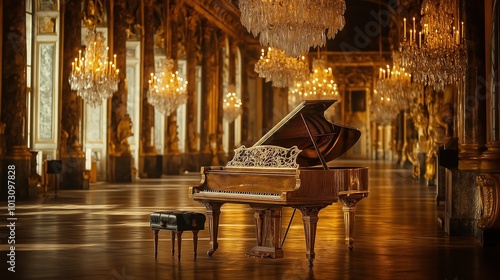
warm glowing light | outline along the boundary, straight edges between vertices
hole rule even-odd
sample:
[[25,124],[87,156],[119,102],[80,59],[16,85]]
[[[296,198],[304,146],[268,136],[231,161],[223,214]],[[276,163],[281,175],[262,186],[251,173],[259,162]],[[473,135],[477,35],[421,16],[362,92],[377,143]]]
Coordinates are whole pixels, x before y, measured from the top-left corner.
[[463,23],[459,23],[455,18],[458,8],[456,0],[424,0],[421,7],[421,23],[422,29],[418,34],[418,41],[414,23],[413,30],[410,30],[410,40],[406,40],[406,20],[404,20],[404,32],[403,41],[400,48],[402,56],[402,66],[407,68],[413,75],[414,81],[426,85],[431,85],[436,90],[443,91],[446,86],[463,80],[468,61],[467,56],[467,47],[464,38],[464,34]]
[[255,65],[255,70],[261,78],[265,78],[266,82],[272,82],[273,87],[292,87],[295,81],[302,81],[308,78],[309,71],[309,67],[305,60],[305,57],[297,58],[287,57],[283,51],[275,49],[269,47],[267,53],[262,48],[262,53],[259,61]]
[[174,59],[167,59],[164,65],[162,72],[157,76],[152,73],[149,82],[149,88],[147,94],[148,102],[155,107],[158,111],[167,116],[174,112],[179,106],[187,101],[187,81],[180,77],[177,71],[174,71]]
[[239,8],[241,12],[241,22],[255,37],[259,36],[260,44],[267,47],[267,46],[283,50],[288,57],[297,57],[308,53],[310,47],[324,46],[327,38],[333,39],[338,31],[342,29],[345,23],[344,16],[346,5],[344,0],[324,0],[320,1],[300,0],[291,0],[283,1],[269,0],[263,1],[239,0]]
[[97,32],[96,29],[89,31],[85,39],[86,50],[83,58],[81,50],[78,56],[72,64],[72,70],[69,77],[69,81],[72,90],[76,91],[78,96],[81,96],[84,101],[94,107],[102,104],[103,100],[112,96],[118,89],[119,77],[118,78],[119,71],[116,67],[116,55],[112,56],[114,57],[113,63],[109,58],[108,54],[109,50],[105,45],[105,39],[102,32]]
[[226,97],[223,101],[223,105],[224,119],[225,119],[229,122],[233,121],[241,114],[242,110],[242,103],[241,99],[237,97],[234,87],[234,86],[229,87],[231,88],[229,93],[227,93]]

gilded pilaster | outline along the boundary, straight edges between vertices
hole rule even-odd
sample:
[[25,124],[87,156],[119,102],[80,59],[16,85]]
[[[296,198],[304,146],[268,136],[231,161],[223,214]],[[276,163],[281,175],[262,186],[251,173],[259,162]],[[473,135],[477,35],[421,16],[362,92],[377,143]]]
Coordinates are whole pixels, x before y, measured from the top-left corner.
[[[167,50],[166,52],[167,58],[171,58],[176,62],[178,62],[181,56],[185,56],[184,50],[185,50],[183,38],[184,33],[183,26],[179,19],[181,13],[180,6],[176,4],[177,5],[170,5],[170,10],[166,18],[167,25],[166,32],[167,40],[166,38],[167,45],[170,41],[170,45],[166,46]],[[177,119],[177,111],[173,111],[167,118],[167,145],[166,154],[171,155],[180,155],[179,147],[179,143]],[[178,70],[178,64],[174,64],[174,70]]]
[[201,34],[196,33],[199,27],[199,19],[193,10],[189,10],[186,17],[187,31],[186,46],[187,74],[188,85],[187,86],[188,97],[186,109],[187,109],[187,124],[186,151],[185,170],[192,171],[200,171],[199,156],[200,152],[199,145],[199,141],[200,135],[197,129],[197,125],[199,121],[197,114],[197,102],[202,102],[196,98],[197,84],[196,77],[197,65],[202,62],[197,60],[200,55],[199,49],[201,49],[199,38],[201,38]]
[[[171,3],[166,9],[165,32],[166,50],[166,57],[175,60],[174,69],[177,70],[179,60],[186,58],[185,36],[186,32],[185,27],[184,9],[183,6],[177,3]],[[166,174],[176,175],[182,172],[182,156],[179,147],[179,129],[177,121],[178,116],[177,111],[173,111],[170,115],[166,116],[166,131],[165,138],[166,144],[164,158],[163,162],[166,163],[162,170]],[[188,79],[188,86],[190,82]]]
[[[236,59],[237,45],[234,39],[230,39],[229,62],[229,88],[234,87],[236,87]],[[228,130],[229,137],[229,141],[228,145],[229,149],[230,150],[226,151],[229,156],[229,158],[232,158],[234,148],[236,148],[235,145],[235,123],[233,120],[229,125],[229,132]],[[228,93],[224,92],[223,97]]]
[[484,150],[486,121],[485,117],[486,95],[486,88],[484,80],[485,75],[485,59],[484,44],[485,40],[484,27],[484,1],[473,3],[469,1],[461,1],[461,10],[464,15],[465,36],[468,43],[468,66],[465,72],[463,81],[457,84],[458,94],[457,98],[458,112],[456,119],[458,143],[458,169],[450,168],[446,170],[445,217],[445,230],[451,235],[470,235],[479,236],[478,223],[482,214],[481,203],[481,189],[476,186],[485,182],[477,178],[480,174],[481,154]]
[[142,50],[142,65],[141,98],[140,96],[141,104],[140,145],[139,152],[139,165],[138,170],[140,178],[157,177],[158,175],[149,174],[148,170],[151,170],[150,166],[156,166],[157,156],[154,141],[154,132],[153,128],[155,124],[155,114],[154,107],[148,102],[147,95],[149,87],[148,82],[150,78],[150,73],[155,73],[155,63],[154,56],[155,40],[154,38],[155,34],[154,15],[154,7],[153,0],[146,0],[141,2],[142,17],[141,22],[143,29],[141,46]]
[[225,51],[226,45],[227,35],[222,29],[217,29],[216,36],[216,50],[217,59],[216,68],[217,84],[212,96],[212,113],[214,120],[213,124],[215,132],[217,160],[218,165],[224,165],[226,160],[225,157],[225,153],[223,143],[223,109],[222,104],[224,88],[224,71],[226,70],[224,66],[225,62]]
[[212,159],[216,153],[217,144],[216,139],[216,127],[214,127],[214,115],[212,110],[214,110],[213,103],[213,96],[217,90],[218,76],[216,71],[217,67],[217,57],[215,50],[217,50],[215,28],[209,23],[204,20],[203,27],[203,41],[202,45],[203,59],[202,88],[202,104],[204,104],[201,109],[202,128],[200,133],[201,149],[200,161],[202,166],[212,164]]
[[[241,96],[243,111],[242,109],[241,121],[242,125],[241,126],[241,137],[242,143],[240,144],[245,144],[249,145],[249,143],[244,143],[249,140],[249,115],[248,113],[250,109],[248,104],[250,104],[249,84],[248,80],[249,80],[248,68],[254,68],[250,67],[245,67],[245,65],[253,65],[256,63],[250,63],[249,55],[249,51],[244,44],[241,44],[240,47],[241,60],[241,64],[243,67],[241,74]],[[255,71],[252,71],[252,74],[256,74]]]
[[490,45],[486,47],[491,55],[488,65],[488,79],[487,86],[489,89],[487,92],[487,100],[488,100],[486,108],[487,114],[487,129],[486,133],[487,137],[487,141],[486,145],[487,149],[483,154],[481,158],[481,170],[490,171],[500,171],[500,115],[499,111],[500,107],[500,47],[499,41],[500,23],[500,2],[496,0],[493,3],[493,7],[491,16]]
[[112,24],[109,29],[112,53],[116,54],[116,66],[119,71],[119,80],[118,89],[113,95],[111,99],[109,116],[110,124],[108,141],[109,141],[110,172],[109,181],[114,182],[132,182],[132,157],[129,144],[127,139],[132,135],[132,121],[127,111],[127,91],[125,87],[126,83],[126,62],[127,18],[126,0],[116,0],[111,2],[110,15]]
[[62,39],[63,49],[62,70],[62,93],[61,124],[59,148],[64,171],[61,176],[59,187],[62,189],[82,189],[89,185],[84,184],[85,162],[85,155],[82,149],[81,137],[82,117],[82,99],[76,95],[76,91],[72,91],[68,81],[72,68],[73,59],[78,56],[81,46],[81,30],[82,26],[80,20],[73,20],[82,18],[81,1],[72,1],[62,3],[62,29],[63,35]]
[[484,27],[484,5],[483,1],[473,3],[469,1],[462,1],[462,10],[465,14],[465,32],[467,41],[472,43],[468,43],[468,67],[466,70],[463,83],[458,83],[458,106],[460,114],[458,115],[459,141],[459,170],[478,170],[479,168],[481,154],[484,150],[485,138],[485,123],[486,119],[485,112],[486,101],[485,68],[485,59],[484,44],[485,40]]
[[[28,179],[30,172],[30,166],[31,154],[27,148],[25,136],[25,126],[27,125],[26,114],[27,112],[26,105],[26,28],[25,1],[3,1],[3,12],[2,23],[3,27],[2,38],[2,74],[1,111],[0,130],[3,130],[3,137],[5,141],[5,153],[0,156],[0,186],[0,199],[4,199],[11,195],[15,195],[16,199],[28,198],[30,193]],[[15,170],[13,179],[12,172],[7,171]]]
[[[500,230],[500,132],[499,128],[500,122],[500,85],[500,46],[499,42],[500,18],[500,2],[496,0],[489,4],[492,5],[490,37],[490,45],[486,48],[491,55],[488,65],[489,79],[488,83],[487,100],[489,101],[486,106],[487,115],[487,149],[481,157],[480,171],[481,173],[477,178],[481,196],[482,208],[481,216],[478,227],[484,231],[484,239],[486,238],[488,230]],[[482,241],[488,244],[488,239]],[[490,19],[489,14],[485,17]],[[484,9],[487,12],[491,9]]]

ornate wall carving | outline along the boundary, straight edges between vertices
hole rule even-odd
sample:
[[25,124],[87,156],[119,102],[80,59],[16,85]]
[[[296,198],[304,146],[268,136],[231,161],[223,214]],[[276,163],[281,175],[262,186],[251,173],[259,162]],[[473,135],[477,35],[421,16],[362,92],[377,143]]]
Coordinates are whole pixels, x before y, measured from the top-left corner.
[[[110,139],[109,140],[111,149],[109,154],[117,155],[130,154],[130,149],[127,140],[120,139],[124,129],[119,127],[123,126],[123,122],[129,122],[130,118],[127,112],[127,89],[125,88],[126,74],[126,57],[127,23],[126,24],[127,13],[126,0],[115,0],[113,3],[113,20],[112,49],[114,54],[116,54],[116,66],[118,70],[120,68],[118,90],[112,95],[111,101]],[[124,126],[130,126],[128,124]]]
[[[55,76],[55,43],[43,43],[39,45],[40,63],[38,74],[39,74],[38,95],[38,113],[37,140],[41,142],[47,141],[52,142],[54,141],[54,115],[55,109],[54,96],[55,92],[54,88]],[[78,118],[74,119],[68,120],[63,120],[63,123],[67,123],[66,128],[74,130],[75,127],[78,127]],[[68,139],[69,144],[75,142],[75,137],[73,134],[70,140]]]
[[500,203],[499,205],[500,197],[499,198],[500,190],[500,174],[493,174],[483,173],[476,177],[476,182],[480,189],[481,200],[482,204],[482,211],[480,220],[478,223],[478,227],[483,229],[492,228],[500,228]]

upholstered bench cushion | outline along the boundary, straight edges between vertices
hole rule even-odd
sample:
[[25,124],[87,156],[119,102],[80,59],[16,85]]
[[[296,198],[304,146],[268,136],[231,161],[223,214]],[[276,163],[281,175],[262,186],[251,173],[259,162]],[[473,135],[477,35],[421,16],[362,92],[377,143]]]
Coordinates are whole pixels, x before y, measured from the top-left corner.
[[176,231],[203,230],[206,219],[205,215],[201,213],[192,212],[188,211],[165,211],[161,212],[155,212],[150,215],[150,228],[155,229],[162,230],[160,229]]

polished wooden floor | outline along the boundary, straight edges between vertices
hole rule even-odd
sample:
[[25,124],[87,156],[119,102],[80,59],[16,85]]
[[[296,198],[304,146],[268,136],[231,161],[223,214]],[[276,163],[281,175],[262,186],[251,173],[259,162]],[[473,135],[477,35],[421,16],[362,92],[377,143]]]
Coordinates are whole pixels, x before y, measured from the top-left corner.
[[[8,272],[6,260],[9,246],[4,242],[8,233],[5,226],[1,229],[1,279],[57,279],[84,280],[113,279],[119,280],[180,279],[375,279],[497,279],[500,274],[500,249],[479,247],[473,237],[450,237],[442,229],[437,218],[442,206],[436,206],[436,189],[412,179],[409,171],[388,163],[338,161],[337,165],[370,166],[370,196],[358,204],[354,237],[355,241],[353,252],[344,245],[343,215],[339,203],[321,210],[316,240],[316,257],[313,269],[309,269],[305,254],[304,236],[300,213],[294,216],[283,247],[286,255],[281,259],[259,259],[245,256],[254,244],[253,211],[246,205],[227,204],[222,207],[221,224],[219,232],[219,250],[211,257],[206,256],[209,240],[207,229],[200,232],[197,261],[192,260],[193,245],[191,232],[184,232],[181,261],[171,256],[170,232],[160,232],[160,248],[158,259],[154,260],[152,232],[149,226],[149,214],[154,211],[179,209],[205,212],[204,206],[187,197],[187,188],[200,182],[200,174],[190,174],[159,179],[142,180],[129,184],[114,184],[102,183],[92,184],[89,190],[66,190],[58,192],[58,196],[26,201],[16,201],[15,252],[15,273]],[[287,226],[293,211],[287,207],[284,211],[283,226]]]

